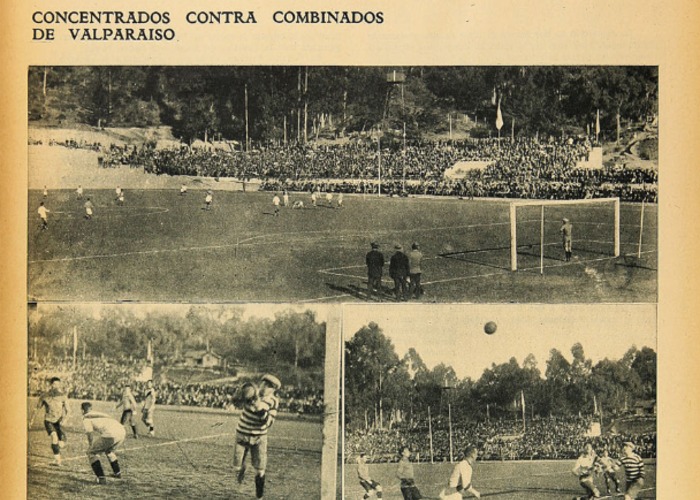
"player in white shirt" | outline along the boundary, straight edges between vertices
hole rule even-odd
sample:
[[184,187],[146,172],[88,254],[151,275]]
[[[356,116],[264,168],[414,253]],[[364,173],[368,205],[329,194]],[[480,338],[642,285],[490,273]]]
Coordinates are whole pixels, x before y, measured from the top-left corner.
[[337,200],[337,208],[342,208],[343,206],[343,192],[339,193]]
[[478,454],[477,449],[473,446],[468,446],[465,451],[464,457],[454,468],[449,480],[448,488],[443,489],[440,493],[439,498],[445,500],[461,500],[464,491],[475,497],[480,498],[480,493],[472,486],[473,466],[475,462]]
[[46,198],[48,197],[48,190],[46,185],[45,184],[43,191],[43,197]]
[[289,193],[288,190],[285,189],[283,192],[283,204],[285,207],[289,206],[289,201],[290,201],[289,197]]
[[577,460],[571,472],[578,477],[580,486],[586,491],[586,495],[581,497],[574,497],[582,500],[587,499],[596,498],[600,496],[600,492],[594,483],[594,473],[600,471],[600,465],[598,462],[598,458],[591,444],[587,443],[583,451]]
[[327,191],[326,196],[326,201],[329,207],[332,208],[332,204],[333,194],[331,191]]
[[37,211],[39,216],[40,217],[42,226],[41,227],[42,230],[47,230],[48,228],[47,214],[51,212],[44,206],[44,202],[42,201]]
[[89,220],[90,219],[92,219],[93,214],[94,206],[89,197],[88,197],[85,203],[84,202],[85,214],[85,218]]
[[184,184],[182,184],[180,188],[180,195],[183,196],[187,194],[187,186]]
[[211,206],[213,201],[213,194],[211,190],[208,190],[205,199],[205,205],[203,209],[207,211],[211,210]]
[[83,189],[81,185],[79,185],[76,190],[77,199],[80,200],[84,199],[83,198]]
[[274,210],[274,215],[275,217],[279,216],[280,209],[280,205],[281,201],[277,193],[275,193],[275,194],[272,201],[273,202]]
[[117,421],[108,415],[98,412],[92,410],[92,406],[90,402],[85,402],[81,404],[81,408],[83,415],[83,425],[89,443],[87,452],[91,466],[100,484],[106,484],[105,474],[98,454],[104,453],[107,456],[115,478],[121,478],[121,472],[117,455],[113,452],[125,439],[126,432],[123,426]]

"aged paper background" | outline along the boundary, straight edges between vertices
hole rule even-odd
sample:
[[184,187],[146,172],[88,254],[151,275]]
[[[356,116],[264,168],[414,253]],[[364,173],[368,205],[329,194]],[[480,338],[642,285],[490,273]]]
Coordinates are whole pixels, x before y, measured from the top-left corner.
[[[697,257],[698,223],[698,118],[700,90],[697,62],[700,51],[700,8],[692,1],[653,2],[648,0],[587,1],[577,0],[484,0],[420,2],[416,0],[268,2],[233,2],[211,1],[195,2],[155,1],[137,6],[125,1],[22,2],[4,1],[0,24],[2,58],[0,134],[2,166],[0,184],[0,338],[0,486],[1,498],[24,498],[26,466],[26,326],[27,68],[31,65],[315,65],[529,65],[533,64],[574,65],[586,64],[659,65],[660,88],[660,169],[659,368],[659,433],[658,490],[660,498],[694,498],[695,453],[697,441],[698,389],[699,375],[696,339],[700,324],[695,308],[699,298]],[[69,42],[66,32],[56,42],[32,42],[31,13],[37,10],[131,10],[170,10],[177,35],[176,42]],[[371,10],[385,12],[383,25],[276,25],[270,20],[274,10],[315,10]],[[256,10],[257,25],[187,25],[183,18],[189,10]]]

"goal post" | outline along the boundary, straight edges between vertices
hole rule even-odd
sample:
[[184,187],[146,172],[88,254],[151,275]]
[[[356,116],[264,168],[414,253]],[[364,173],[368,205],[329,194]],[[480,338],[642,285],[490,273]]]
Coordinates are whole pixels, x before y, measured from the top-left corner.
[[513,272],[519,269],[518,258],[520,253],[529,253],[538,258],[538,267],[543,270],[545,257],[554,258],[562,243],[561,228],[562,218],[569,218],[573,226],[573,250],[583,254],[606,254],[616,257],[620,256],[620,198],[598,198],[574,200],[514,200],[510,202],[509,212],[510,226],[510,267]]

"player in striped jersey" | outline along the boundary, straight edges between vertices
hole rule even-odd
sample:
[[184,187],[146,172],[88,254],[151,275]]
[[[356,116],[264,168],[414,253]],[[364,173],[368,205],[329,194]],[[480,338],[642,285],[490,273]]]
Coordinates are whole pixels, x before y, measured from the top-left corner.
[[256,498],[263,499],[265,484],[265,472],[267,461],[267,434],[275,419],[278,411],[279,402],[275,392],[282,386],[278,378],[272,375],[267,374],[262,377],[260,392],[253,383],[245,383],[241,388],[240,396],[243,403],[243,410],[239,419],[236,431],[236,442],[234,452],[234,464],[239,484],[243,481],[246,467],[245,462],[246,457],[250,452],[252,465],[256,470],[255,480],[256,492]]
[[635,445],[631,442],[624,442],[622,450],[623,455],[619,460],[625,469],[626,488],[624,500],[632,500],[636,499],[644,485],[644,464],[640,456],[634,453]]
[[83,415],[83,423],[84,429],[87,435],[89,445],[87,452],[93,472],[96,474],[99,484],[106,484],[106,480],[103,468],[99,458],[99,454],[103,453],[107,456],[115,478],[121,478],[121,471],[117,456],[114,452],[115,448],[124,441],[126,433],[125,428],[117,421],[106,414],[94,411],[90,402],[85,402],[81,404],[81,408]]
[[64,447],[66,439],[66,435],[62,428],[62,420],[70,414],[66,395],[61,388],[62,383],[60,377],[52,377],[49,381],[50,388],[39,400],[37,406],[45,408],[44,425],[46,430],[51,440],[51,448],[54,456],[54,460],[51,465],[59,466],[62,462],[60,450]]

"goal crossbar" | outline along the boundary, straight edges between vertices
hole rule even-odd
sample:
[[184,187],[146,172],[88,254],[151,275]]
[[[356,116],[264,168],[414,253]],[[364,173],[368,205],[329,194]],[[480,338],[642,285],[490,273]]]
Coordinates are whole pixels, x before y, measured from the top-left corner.
[[544,208],[548,206],[585,205],[598,205],[613,204],[614,221],[613,240],[614,246],[613,255],[617,258],[620,254],[620,202],[619,198],[594,198],[592,199],[564,200],[514,200],[510,202],[509,212],[510,224],[510,250],[511,270],[516,271],[518,267],[517,257],[518,253],[517,208],[526,206],[533,207],[541,207],[540,214],[540,251],[541,259],[540,264],[541,270],[543,266],[542,257],[544,254],[543,248],[544,244]]

